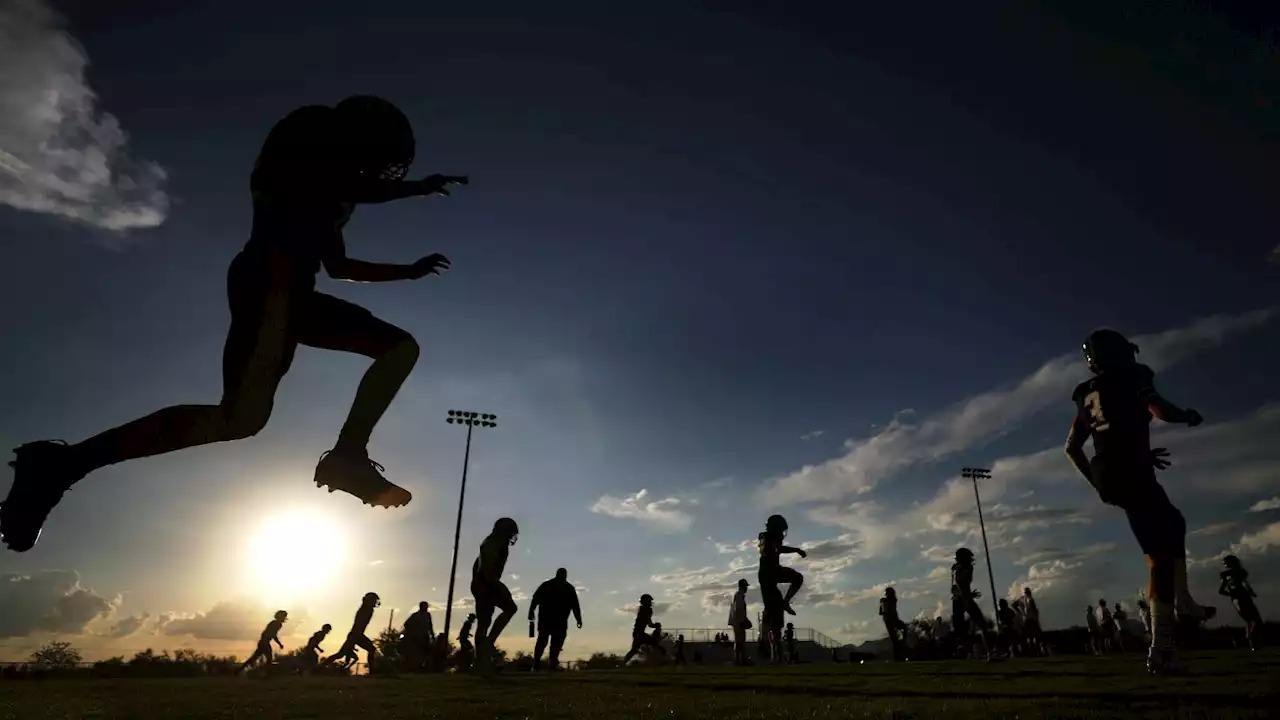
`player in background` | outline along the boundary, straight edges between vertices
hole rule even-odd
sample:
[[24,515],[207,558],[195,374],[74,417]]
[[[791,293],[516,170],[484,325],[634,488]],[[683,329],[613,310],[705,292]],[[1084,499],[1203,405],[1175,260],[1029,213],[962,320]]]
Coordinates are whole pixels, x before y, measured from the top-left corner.
[[1008,657],[1012,658],[1019,643],[1019,638],[1017,630],[1017,614],[1006,598],[1000,598],[997,605],[997,616],[999,627],[999,635],[998,650]]
[[[1157,480],[1155,470],[1168,468],[1167,451],[1150,447],[1150,419],[1196,427],[1203,421],[1199,412],[1174,405],[1155,391],[1153,370],[1136,361],[1137,347],[1114,329],[1098,329],[1089,335],[1082,349],[1093,377],[1077,386],[1072,397],[1076,410],[1066,444],[1066,453],[1072,464],[1097,492],[1103,502],[1123,509],[1149,566],[1148,596],[1153,602],[1153,636],[1147,664],[1150,673],[1175,673],[1181,670],[1174,648],[1173,633],[1175,617],[1196,622],[1214,617],[1215,609],[1195,603],[1187,587],[1185,542],[1186,522]],[[1094,454],[1091,460],[1084,452],[1084,443],[1092,437]]]
[[1114,627],[1114,643],[1116,651],[1121,652],[1126,652],[1126,640],[1127,630],[1126,626],[1128,618],[1127,613],[1119,601],[1114,604],[1112,616]]
[[283,645],[277,636],[287,619],[288,613],[284,610],[280,610],[275,613],[273,620],[269,622],[262,632],[257,646],[254,653],[242,664],[240,670],[243,672],[253,665],[261,658],[268,667],[274,660],[272,641],[283,650]]
[[472,628],[477,618],[475,613],[469,613],[463,623],[457,637],[459,644],[459,659],[458,666],[461,668],[469,668],[474,657],[475,649],[471,638]]
[[1048,648],[1043,637],[1043,633],[1038,606],[1031,590],[1028,586],[1024,591],[1021,600],[1021,607],[1024,635],[1032,653],[1038,656],[1048,656]]
[[895,589],[887,586],[883,597],[879,601],[879,612],[889,637],[891,644],[893,660],[897,662],[903,659],[903,645],[908,626],[900,619],[898,612],[898,602]]
[[1255,639],[1257,629],[1262,626],[1262,619],[1259,610],[1253,600],[1257,595],[1248,581],[1248,573],[1235,555],[1228,555],[1223,558],[1224,569],[1220,575],[1219,594],[1230,598],[1241,619],[1245,622],[1246,638],[1251,650],[1258,649]]
[[748,614],[746,596],[749,585],[747,579],[739,579],[738,588],[732,600],[730,613],[728,619],[728,624],[733,630],[734,654],[734,664],[740,666],[748,664],[748,658],[746,646],[746,631],[752,627]]
[[[517,524],[512,518],[504,517],[496,521],[491,532],[480,546],[480,552],[473,565],[471,589],[476,606],[477,622],[476,639],[476,666],[482,673],[492,669],[492,650],[497,640],[518,609],[507,586],[501,580],[509,554],[509,548],[518,542],[519,529]],[[494,610],[501,610],[500,614],[494,619]]]
[[412,336],[358,306],[315,290],[316,277],[322,265],[331,278],[363,283],[418,279],[447,270],[450,261],[436,253],[409,265],[368,262],[347,257],[342,232],[356,205],[448,193],[447,185],[467,182],[465,177],[434,175],[420,181],[403,180],[415,156],[415,139],[407,117],[389,101],[369,96],[352,96],[333,106],[309,106],[296,110],[271,128],[249,180],[254,215],[249,240],[228,267],[227,292],[231,321],[222,356],[223,393],[217,405],[174,405],[74,444],[45,440],[27,443],[15,449],[14,482],[0,509],[0,535],[11,550],[24,553],[36,544],[46,518],[70,488],[93,471],[109,465],[211,443],[243,439],[257,434],[268,422],[279,383],[290,368],[298,344],[362,355],[372,359],[334,448],[322,455],[315,474],[315,484],[347,492],[373,506],[402,506],[411,500],[410,492],[386,480],[366,450],[371,433],[417,361],[419,348]]
[[[635,620],[633,626],[631,647],[624,657],[624,665],[644,648],[653,647],[665,653],[665,649],[659,644],[661,625],[653,622],[653,597],[646,593],[640,597]],[[651,635],[647,630],[652,627],[656,631]]]
[[989,648],[985,633],[988,623],[975,601],[980,598],[982,592],[972,589],[974,566],[974,554],[968,549],[962,547],[955,552],[956,561],[951,568],[952,619],[953,635],[957,644],[967,657],[973,653],[972,639],[976,635],[989,653]]
[[332,629],[332,625],[325,623],[319,631],[311,635],[303,650],[302,661],[305,667],[309,668],[318,665],[320,656],[324,651],[320,646]]
[[1105,599],[1100,599],[1098,604],[1097,615],[1097,621],[1102,648],[1103,653],[1111,653],[1114,649],[1114,633],[1115,629],[1114,620],[1110,609]]
[[1152,634],[1151,613],[1150,606],[1145,599],[1138,599],[1137,604],[1139,617],[1144,629],[1148,642]]
[[361,605],[354,616],[353,624],[343,644],[336,653],[323,661],[322,665],[330,665],[340,659],[346,660],[348,665],[358,661],[357,648],[364,649],[366,653],[366,662],[370,670],[373,669],[376,653],[376,648],[366,633],[375,609],[380,606],[380,597],[375,592],[368,592],[363,596]]
[[687,665],[684,653],[685,639],[683,634],[678,634],[674,642],[673,649],[673,662],[674,666]]
[[407,668],[414,669],[422,667],[429,663],[436,636],[428,601],[421,601],[417,610],[408,617],[403,624],[402,639],[403,654]]
[[1086,625],[1088,632],[1088,649],[1090,653],[1096,656],[1101,654],[1102,640],[1098,620],[1097,612],[1093,606],[1089,605],[1086,610]]

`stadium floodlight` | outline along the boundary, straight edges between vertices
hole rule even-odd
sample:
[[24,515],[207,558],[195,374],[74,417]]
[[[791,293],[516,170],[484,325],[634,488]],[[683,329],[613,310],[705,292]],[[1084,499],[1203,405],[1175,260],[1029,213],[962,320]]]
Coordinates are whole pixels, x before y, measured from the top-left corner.
[[1001,631],[997,596],[995,588],[991,559],[985,529],[978,488],[978,480],[991,479],[991,470],[982,468],[971,468],[967,467],[962,469],[962,477],[970,479],[973,483],[983,545],[988,571],[991,594],[991,600],[993,604],[994,621],[996,625],[997,632]]
[[449,638],[450,626],[455,586],[455,580],[466,486],[472,435],[474,428],[493,428],[497,426],[497,415],[472,411],[448,410],[446,423],[467,426],[467,431],[459,501],[456,524],[444,625],[445,638]]

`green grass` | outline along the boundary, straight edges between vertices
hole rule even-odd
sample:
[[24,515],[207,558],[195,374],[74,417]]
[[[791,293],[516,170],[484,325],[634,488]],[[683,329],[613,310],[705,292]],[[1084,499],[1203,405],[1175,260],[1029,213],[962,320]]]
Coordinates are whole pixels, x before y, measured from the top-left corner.
[[1045,659],[994,663],[966,662],[810,666],[784,669],[693,668],[688,670],[604,671],[550,675],[501,674],[490,680],[464,676],[406,676],[395,678],[214,678],[171,680],[37,680],[0,682],[0,718],[26,720],[116,718],[628,718],[706,718],[1019,717],[1159,717],[1216,718],[1269,717],[1280,704],[1280,653],[1232,652],[1189,656],[1194,674],[1179,678],[1154,678],[1144,674],[1141,657]]

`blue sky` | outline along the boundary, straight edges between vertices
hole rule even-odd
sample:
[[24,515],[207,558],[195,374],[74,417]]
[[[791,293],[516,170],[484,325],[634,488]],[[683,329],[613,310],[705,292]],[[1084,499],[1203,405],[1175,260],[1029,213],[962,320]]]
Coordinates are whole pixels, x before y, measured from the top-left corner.
[[[1189,542],[1198,594],[1212,594],[1214,555],[1234,548],[1255,572],[1263,612],[1273,617],[1280,542],[1280,342],[1275,251],[1275,77],[1239,63],[1258,43],[1227,24],[1149,8],[1122,18],[1082,2],[1034,11],[937,8],[922,21],[907,11],[785,13],[762,3],[743,11],[479,5],[441,10],[396,1],[358,10],[296,13],[285,5],[136,3],[123,12],[71,1],[59,26],[42,0],[25,0],[0,14],[4,65],[30,69],[0,80],[0,241],[10,273],[0,288],[0,320],[9,333],[0,361],[0,445],[56,436],[73,441],[173,402],[212,402],[219,394],[226,265],[248,236],[247,174],[267,129],[293,107],[374,92],[401,104],[418,130],[417,172],[469,173],[473,183],[450,198],[359,209],[346,234],[352,256],[403,263],[439,250],[455,263],[445,278],[379,286],[323,285],[414,333],[424,348],[419,366],[373,437],[371,452],[416,498],[405,510],[375,511],[310,484],[315,461],[334,438],[367,361],[304,348],[282,386],[270,426],[256,438],[102,469],[69,493],[34,552],[0,556],[0,652],[17,658],[52,632],[100,654],[187,645],[243,654],[278,604],[293,609],[295,643],[322,621],[342,627],[365,590],[378,590],[387,608],[444,602],[464,436],[443,419],[450,407],[499,413],[500,426],[475,437],[460,561],[462,578],[493,518],[511,514],[523,528],[507,581],[525,595],[564,565],[581,592],[587,628],[570,637],[571,653],[625,648],[630,618],[619,609],[652,592],[667,627],[721,627],[737,577],[754,578],[754,550],[744,546],[773,511],[789,517],[792,540],[810,548],[798,622],[850,642],[876,637],[875,598],[893,582],[908,614],[933,613],[947,591],[939,570],[961,543],[976,549],[971,488],[955,478],[966,464],[994,468],[983,494],[998,592],[1031,584],[1051,625],[1074,623],[1091,599],[1128,599],[1145,583],[1143,562],[1121,514],[1098,503],[1062,457],[1072,387],[1088,373],[1075,348],[1091,327],[1108,324],[1135,335],[1167,395],[1204,413],[1204,427],[1156,430],[1176,464],[1162,479],[1194,530]],[[1193,31],[1200,59],[1185,61],[1172,38]],[[503,645],[524,647],[518,622]]]

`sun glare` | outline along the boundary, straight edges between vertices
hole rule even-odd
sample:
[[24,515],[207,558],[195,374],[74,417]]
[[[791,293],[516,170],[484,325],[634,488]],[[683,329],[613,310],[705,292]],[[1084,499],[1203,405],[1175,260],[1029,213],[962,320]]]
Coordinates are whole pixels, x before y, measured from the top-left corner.
[[268,602],[303,601],[332,586],[346,559],[349,535],[331,517],[309,509],[295,509],[272,516],[252,535],[245,555],[247,578],[252,592]]

